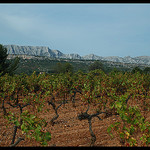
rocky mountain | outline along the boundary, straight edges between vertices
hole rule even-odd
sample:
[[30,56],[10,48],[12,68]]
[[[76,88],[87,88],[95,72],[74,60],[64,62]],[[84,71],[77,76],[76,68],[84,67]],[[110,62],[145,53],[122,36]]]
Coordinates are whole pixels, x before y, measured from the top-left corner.
[[80,58],[82,57],[77,54],[64,54],[58,50],[53,50],[48,47],[42,46],[26,46],[10,45],[4,45],[7,49],[7,53],[11,55],[21,55],[36,56],[44,56],[54,58],[60,58],[75,59],[82,59]]
[[134,58],[129,56],[123,57],[124,58],[116,56],[102,57],[96,55],[90,54],[91,55],[87,55],[81,58],[83,58],[83,59],[98,60],[102,60],[114,62],[129,63],[141,64],[145,64],[150,65],[150,56],[142,56],[134,57]]
[[7,52],[8,54],[12,54],[19,55],[17,54],[21,55],[25,55],[23,54],[34,56],[42,56],[55,57],[55,54],[56,56],[57,52],[55,52],[50,49],[48,48],[50,47],[38,46],[26,46],[10,45],[3,45],[7,48]]
[[8,50],[7,53],[11,55],[21,55],[24,57],[22,58],[27,58],[25,55],[31,56],[27,59],[33,58],[35,56],[44,56],[52,58],[58,58],[73,59],[77,59],[82,60],[80,59],[93,60],[102,60],[114,62],[129,63],[141,64],[145,64],[150,65],[150,56],[143,56],[133,57],[135,58],[128,56],[124,57],[124,58],[116,56],[103,57],[92,54],[86,55],[81,57],[79,54],[64,54],[58,50],[53,50],[48,47],[42,46],[27,46],[9,45],[4,45],[7,49]]
[[64,54],[58,50],[51,50],[52,54],[53,52],[53,57],[57,58],[61,58],[65,57],[65,54]]
[[92,60],[102,60],[103,58],[103,57],[92,54],[88,54],[90,55],[86,55],[82,57],[83,59]]

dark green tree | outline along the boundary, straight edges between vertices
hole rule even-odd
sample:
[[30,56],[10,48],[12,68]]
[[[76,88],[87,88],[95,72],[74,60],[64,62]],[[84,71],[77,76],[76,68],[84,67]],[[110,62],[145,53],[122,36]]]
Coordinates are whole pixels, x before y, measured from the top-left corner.
[[7,55],[7,50],[4,46],[0,44],[0,74],[1,72],[3,76],[5,73],[9,73],[11,76],[17,68],[18,67],[19,59],[17,56],[12,63],[8,62],[7,59],[8,53]]
[[73,72],[73,65],[67,62],[65,63],[60,63],[60,62],[56,64],[55,71],[57,73],[62,73],[69,72]]
[[5,73],[9,66],[9,63],[6,62],[8,54],[7,55],[7,50],[4,46],[3,48],[3,45],[0,44],[0,74],[1,72]]
[[62,66],[63,66],[62,63],[58,62],[56,65],[55,70],[54,68],[54,72],[59,73],[61,73],[63,69]]
[[143,73],[148,74],[150,74],[150,67],[145,67],[143,71]]
[[14,63],[11,63],[8,69],[8,73],[11,75],[13,75],[15,70],[18,68],[19,60],[20,60],[19,57],[16,57],[13,62]]
[[134,73],[138,73],[136,72],[142,73],[143,71],[138,67],[134,67],[131,72]]
[[66,72],[73,72],[73,65],[67,62],[67,63],[64,64],[63,71]]
[[96,61],[90,65],[89,66],[89,71],[92,71],[98,69],[104,70],[103,65],[100,61]]

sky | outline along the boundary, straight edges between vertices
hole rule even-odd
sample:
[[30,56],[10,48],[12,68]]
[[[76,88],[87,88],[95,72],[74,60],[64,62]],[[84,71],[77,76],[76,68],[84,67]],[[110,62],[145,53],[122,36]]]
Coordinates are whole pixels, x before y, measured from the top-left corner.
[[133,57],[140,56],[150,56],[150,3],[16,3],[0,3],[0,44],[5,45],[11,45],[9,44],[24,46],[47,46],[51,49],[55,49],[60,51],[65,54],[69,54],[73,53],[78,54],[81,56],[92,54],[105,57],[108,56],[118,56],[122,57],[129,56]]

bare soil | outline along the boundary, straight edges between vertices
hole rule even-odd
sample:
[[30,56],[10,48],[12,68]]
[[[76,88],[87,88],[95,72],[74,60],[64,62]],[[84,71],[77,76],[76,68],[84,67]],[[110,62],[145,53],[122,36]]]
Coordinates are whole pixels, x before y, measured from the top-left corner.
[[[91,142],[91,136],[90,134],[88,120],[84,120],[80,121],[76,116],[82,112],[80,111],[85,112],[87,109],[88,105],[85,105],[81,100],[77,98],[75,103],[76,107],[73,107],[71,102],[61,106],[58,110],[59,117],[58,118],[55,122],[54,126],[53,126],[49,123],[45,129],[51,133],[51,141],[48,142],[48,146],[69,147],[67,146],[76,147],[81,147],[79,146],[89,147]],[[96,141],[94,145],[95,146],[112,146],[123,146],[125,145],[121,145],[119,137],[115,136],[115,133],[113,140],[107,132],[107,129],[109,125],[115,122],[120,120],[120,117],[116,115],[108,117],[109,118],[104,118],[104,115],[98,115],[104,120],[100,120],[96,117],[95,116],[92,120],[92,129],[94,133],[96,136]],[[0,147],[6,147],[10,145],[12,139],[13,133],[13,124],[6,127],[7,124],[7,120],[3,118],[3,112],[1,108],[0,111]],[[49,105],[46,103],[44,108],[42,112],[40,112],[39,117],[44,118],[49,122],[55,116],[55,113],[51,105]],[[29,139],[25,138],[26,139],[22,141],[16,146],[22,147],[26,147],[41,146],[39,142],[38,142],[33,139]],[[91,105],[89,110],[88,113],[91,114],[95,113],[97,106]],[[16,140],[19,137],[24,137],[19,129],[17,132]],[[150,111],[145,114],[147,120],[150,121]],[[11,109],[12,112],[16,112],[17,108],[10,108],[6,110],[8,111]],[[49,112],[45,112],[46,109],[49,109]],[[141,136],[140,133],[135,135],[137,136]],[[30,106],[27,106],[28,109],[31,109]],[[138,146],[141,146],[139,140]],[[6,105],[7,108],[11,106],[7,105]],[[59,105],[58,103],[57,106]]]

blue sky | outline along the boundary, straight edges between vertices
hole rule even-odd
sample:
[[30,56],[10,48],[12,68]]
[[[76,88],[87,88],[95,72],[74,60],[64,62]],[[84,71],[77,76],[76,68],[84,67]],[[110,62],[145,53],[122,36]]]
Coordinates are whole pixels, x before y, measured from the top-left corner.
[[72,3],[62,3],[58,4],[52,3],[38,3],[8,4],[4,4],[0,3],[0,44],[6,45],[7,44],[12,44],[26,46],[47,46],[52,49],[56,49],[66,54],[72,53],[76,53],[82,56],[90,54],[94,54],[100,56],[121,56],[119,57],[129,56],[133,57],[140,56],[150,56],[150,3],[140,3],[113,3],[105,3]]

